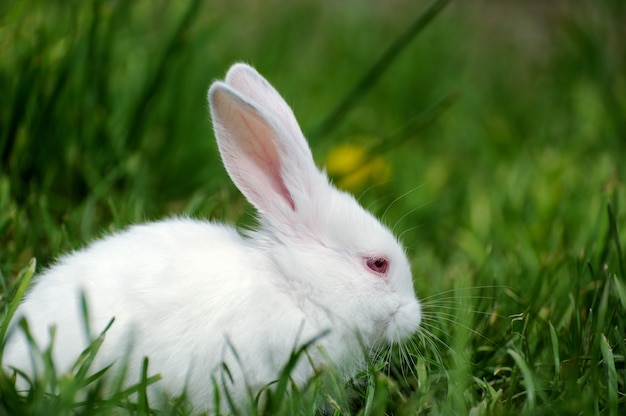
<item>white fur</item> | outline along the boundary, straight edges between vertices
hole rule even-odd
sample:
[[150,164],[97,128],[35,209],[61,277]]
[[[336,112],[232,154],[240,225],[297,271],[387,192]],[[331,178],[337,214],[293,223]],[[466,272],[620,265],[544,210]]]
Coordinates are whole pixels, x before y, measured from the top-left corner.
[[[149,356],[149,372],[163,374],[155,389],[179,395],[185,388],[193,404],[202,409],[211,407],[213,392],[211,377],[222,380],[218,370],[225,361],[235,380],[228,390],[240,401],[246,398],[245,382],[256,389],[274,380],[294,348],[330,329],[330,333],[318,341],[345,378],[355,375],[362,357],[360,341],[368,348],[379,342],[401,342],[415,332],[420,322],[420,305],[415,297],[409,265],[403,250],[389,230],[359,206],[351,196],[332,187],[325,175],[316,168],[309,148],[287,103],[253,68],[238,63],[229,70],[225,82],[215,82],[208,93],[219,150],[226,169],[237,186],[259,212],[260,228],[243,237],[231,226],[181,218],[135,226],[95,242],[86,248],[61,258],[55,266],[41,274],[18,309],[16,320],[25,317],[40,348],[50,345],[49,327],[56,326],[54,356],[57,372],[66,372],[90,339],[84,329],[80,303],[82,293],[87,300],[92,336],[99,334],[112,317],[116,317],[97,357],[96,368],[127,360],[129,384],[139,376],[142,357]],[[18,368],[29,374],[36,372],[24,337],[19,330],[14,330],[5,351],[3,366]],[[372,272],[365,263],[364,257],[388,258],[389,269],[383,274]],[[300,384],[313,374],[311,366],[303,360],[291,376]],[[309,350],[316,363],[325,364],[316,348]],[[231,343],[238,355],[237,361],[227,342]]]

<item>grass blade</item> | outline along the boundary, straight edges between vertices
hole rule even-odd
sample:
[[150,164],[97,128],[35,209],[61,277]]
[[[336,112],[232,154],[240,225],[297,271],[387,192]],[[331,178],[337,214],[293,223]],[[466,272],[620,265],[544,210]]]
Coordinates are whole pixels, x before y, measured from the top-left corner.
[[623,279],[626,279],[626,267],[624,263],[624,254],[622,250],[619,235],[616,219],[610,204],[608,204],[607,208],[609,219],[610,233],[613,239],[617,253],[619,269],[621,275]]
[[443,10],[450,0],[434,0],[418,17],[409,28],[409,29],[399,36],[363,76],[352,89],[321,124],[319,127],[310,134],[311,139],[325,136],[337,126],[363,95],[375,85],[378,80],[416,36]]
[[553,393],[557,393],[560,379],[560,367],[559,344],[559,340],[558,335],[552,323],[553,322],[548,322],[549,326],[551,343],[552,347],[552,355],[554,367],[553,392]]
[[534,375],[532,371],[523,357],[516,351],[512,349],[507,349],[507,353],[512,357],[522,374],[523,378],[523,382],[525,386],[526,396],[526,403],[524,407],[528,410],[535,409],[536,405],[536,393],[537,389]]
[[618,399],[619,391],[617,379],[617,374],[613,352],[604,333],[600,339],[600,346],[603,359],[607,374],[607,381],[606,379],[608,394],[608,402],[609,414],[613,416],[618,416]]
[[[29,263],[29,266],[25,269],[21,271],[18,277],[18,286],[16,291],[9,303],[7,314],[3,318],[3,322],[0,331],[0,342],[4,344],[6,334],[9,325],[23,297],[27,290],[34,275],[36,266],[36,259],[32,258]],[[3,347],[0,351],[0,363],[2,363],[2,359]]]

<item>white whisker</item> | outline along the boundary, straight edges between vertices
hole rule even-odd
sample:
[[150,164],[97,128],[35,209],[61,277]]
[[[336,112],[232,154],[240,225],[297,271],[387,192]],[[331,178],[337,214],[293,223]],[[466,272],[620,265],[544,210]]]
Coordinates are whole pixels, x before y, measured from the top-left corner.
[[424,203],[414,207],[408,211],[398,219],[391,229],[395,234],[395,231],[398,226],[403,220],[416,211],[434,202],[435,201],[430,201],[425,203]]
[[[415,225],[417,226],[410,227],[406,229],[401,233],[397,237],[399,241],[402,241],[403,236],[407,233],[412,231],[423,227],[423,225]],[[407,248],[408,250],[408,247]]]
[[381,220],[384,220],[385,216],[390,208],[394,205],[399,201],[412,193],[422,188],[425,185],[419,185],[395,198],[387,207],[381,216]]
[[362,191],[356,199],[360,204],[362,198],[369,192],[373,189],[383,186],[391,182],[390,178],[389,180],[377,182],[372,184]]
[[[464,291],[478,290],[491,289],[498,289],[511,288],[507,285],[486,285],[484,286],[477,286],[462,288],[458,288],[452,289],[437,293],[427,297],[421,298],[422,302],[426,302],[430,299],[436,299],[443,295]],[[455,299],[455,297],[449,297],[448,299]]]
[[[492,312],[484,311],[480,311],[472,309],[466,310],[463,309],[463,311],[468,312],[472,314],[491,316],[493,315],[493,310]],[[446,306],[438,305],[437,308],[439,310],[443,309],[453,311],[462,311],[462,309],[457,307],[451,306]],[[438,314],[435,311],[434,315]],[[454,314],[448,313],[452,316]]]

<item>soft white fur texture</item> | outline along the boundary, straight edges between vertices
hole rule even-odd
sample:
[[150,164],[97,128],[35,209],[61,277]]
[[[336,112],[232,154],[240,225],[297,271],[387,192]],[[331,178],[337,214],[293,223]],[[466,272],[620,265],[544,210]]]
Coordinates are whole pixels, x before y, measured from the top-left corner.
[[[324,173],[317,169],[292,111],[271,85],[249,66],[237,63],[230,69],[224,82],[215,82],[208,92],[216,137],[224,165],[235,184],[259,212],[260,228],[243,236],[232,227],[212,222],[180,218],[130,227],[61,258],[52,268],[42,273],[18,309],[14,322],[25,316],[35,340],[42,349],[50,344],[50,327],[55,326],[54,358],[57,371],[64,374],[89,342],[81,312],[81,295],[87,299],[92,337],[100,333],[111,318],[115,318],[98,355],[94,371],[112,363],[114,369],[128,362],[128,383],[138,380],[143,356],[150,357],[150,374],[160,373],[163,379],[152,387],[151,394],[162,390],[175,395],[185,390],[197,408],[210,408],[213,396],[212,376],[221,381],[220,365],[226,362],[235,381],[227,386],[237,401],[246,400],[246,383],[254,389],[274,381],[294,348],[330,329],[329,334],[318,341],[343,376],[349,378],[360,368],[363,342],[367,348],[379,343],[401,342],[416,331],[421,319],[420,306],[414,293],[410,268],[403,249],[387,228],[359,206],[353,197],[332,187]],[[5,368],[18,368],[32,375],[41,364],[32,358],[22,332],[14,327],[2,360]],[[298,383],[304,382],[314,371],[304,359],[291,376]],[[390,266],[383,274],[368,269],[366,258],[385,258]],[[311,357],[319,364],[326,364],[317,348],[310,348]],[[229,341],[240,359],[235,360]]]

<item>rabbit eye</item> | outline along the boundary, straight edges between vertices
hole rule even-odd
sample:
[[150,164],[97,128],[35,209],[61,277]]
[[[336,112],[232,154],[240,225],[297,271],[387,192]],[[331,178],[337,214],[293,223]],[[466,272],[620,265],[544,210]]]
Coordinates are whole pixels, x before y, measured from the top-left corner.
[[367,266],[370,270],[376,273],[380,274],[384,274],[388,271],[389,263],[387,259],[382,257],[368,257],[364,259]]

